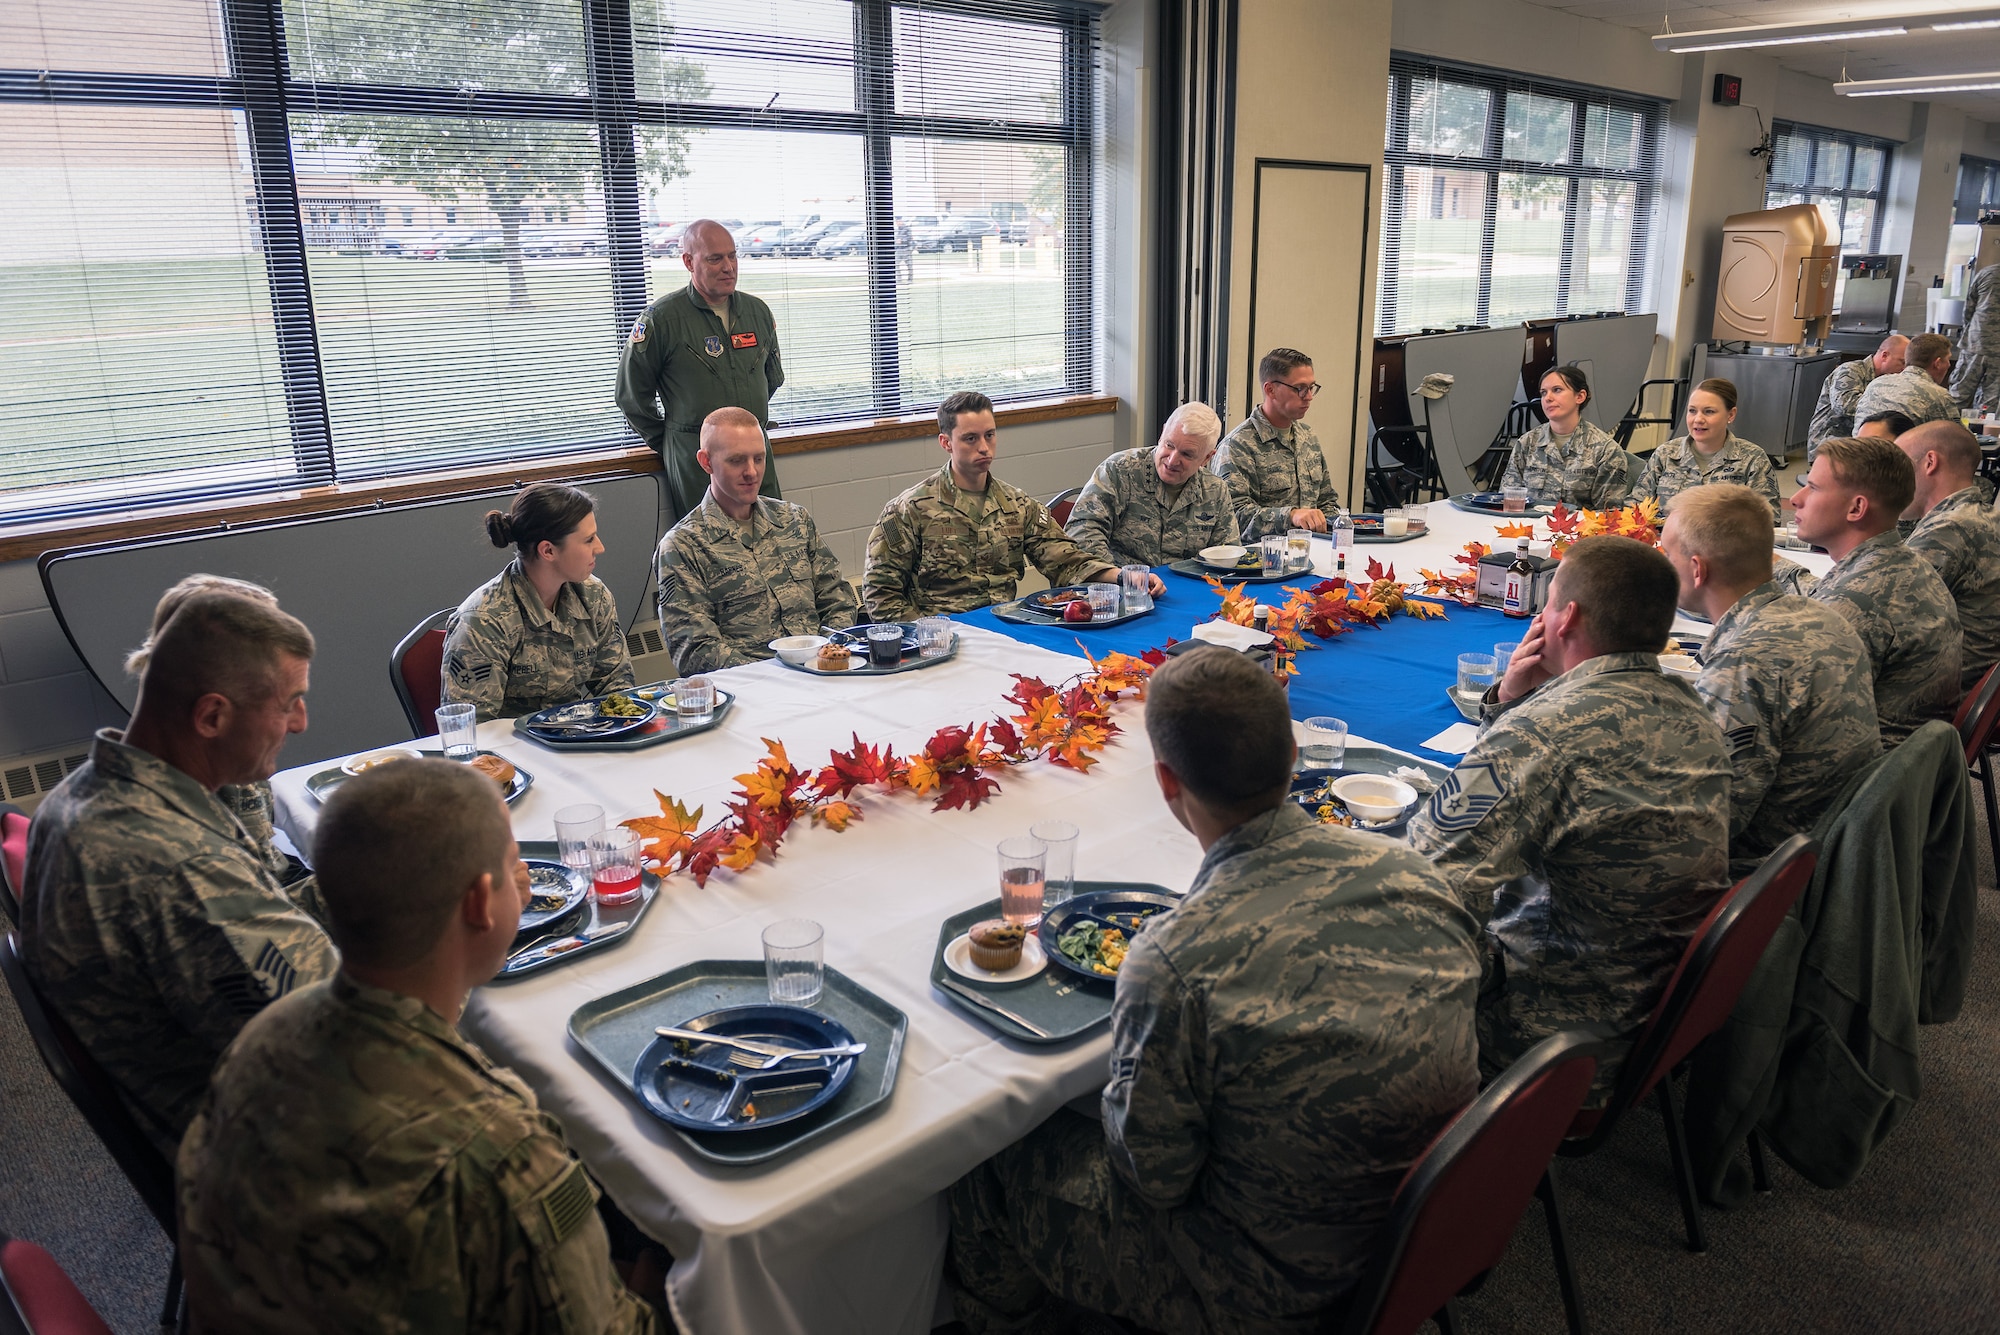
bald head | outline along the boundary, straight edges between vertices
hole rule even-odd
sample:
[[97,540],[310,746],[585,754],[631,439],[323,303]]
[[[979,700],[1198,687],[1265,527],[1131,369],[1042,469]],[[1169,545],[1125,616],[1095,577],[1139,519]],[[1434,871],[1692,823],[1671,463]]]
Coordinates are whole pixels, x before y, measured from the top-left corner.
[[689,224],[683,231],[680,243],[681,259],[690,276],[690,281],[699,296],[711,306],[721,306],[737,291],[738,263],[735,243],[729,231],[712,219],[701,219]]
[[1896,438],[1896,445],[1910,461],[1915,474],[1915,495],[1904,517],[1918,517],[1927,513],[1945,498],[1973,484],[1981,453],[1977,438],[1957,420],[1939,420],[1918,425]]
[[1883,340],[1871,358],[1873,366],[1878,374],[1892,374],[1904,370],[1909,337],[1898,334],[1891,334]]

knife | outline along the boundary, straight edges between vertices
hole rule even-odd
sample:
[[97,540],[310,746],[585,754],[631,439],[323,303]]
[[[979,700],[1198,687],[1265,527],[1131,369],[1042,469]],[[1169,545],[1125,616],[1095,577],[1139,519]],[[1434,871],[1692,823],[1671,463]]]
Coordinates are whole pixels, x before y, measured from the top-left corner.
[[944,978],[933,979],[934,985],[964,999],[974,1005],[1004,1018],[1037,1037],[1049,1039],[1054,1037],[1050,1032],[971,989]]
[[587,946],[622,934],[631,928],[630,922],[617,922],[587,933],[566,935],[555,940],[536,944],[529,950],[516,953],[508,958],[500,972],[504,974],[518,971],[531,964],[544,962],[552,956],[569,953]]

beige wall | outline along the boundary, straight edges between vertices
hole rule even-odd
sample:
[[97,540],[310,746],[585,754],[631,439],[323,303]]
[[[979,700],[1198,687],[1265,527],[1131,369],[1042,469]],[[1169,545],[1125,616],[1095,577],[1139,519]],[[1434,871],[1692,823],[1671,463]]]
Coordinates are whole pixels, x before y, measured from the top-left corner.
[[1390,43],[1396,51],[1668,99],[1679,96],[1682,57],[1655,51],[1645,33],[1623,25],[1601,22],[1517,0],[1394,0]]

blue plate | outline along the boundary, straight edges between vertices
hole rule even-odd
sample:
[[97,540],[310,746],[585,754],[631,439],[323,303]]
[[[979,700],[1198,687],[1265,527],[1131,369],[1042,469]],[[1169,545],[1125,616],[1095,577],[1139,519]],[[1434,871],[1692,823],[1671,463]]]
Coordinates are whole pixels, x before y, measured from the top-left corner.
[[590,890],[590,878],[558,861],[538,858],[523,858],[530,875],[532,899],[529,908],[521,913],[519,933],[533,934],[546,925],[570,914],[579,907]]
[[[799,1119],[830,1103],[846,1085],[855,1070],[856,1057],[808,1059],[786,1063],[763,1073],[730,1063],[726,1046],[657,1037],[642,1052],[634,1068],[633,1086],[648,1110],[671,1125],[696,1132],[725,1133],[757,1131]],[[852,1032],[833,1018],[808,1008],[763,1003],[710,1011],[674,1027],[800,1048],[832,1047],[853,1042]]]
[[1349,827],[1364,832],[1382,834],[1392,838],[1402,838],[1407,831],[1409,819],[1425,804],[1427,796],[1420,793],[1419,800],[1393,821],[1383,824],[1363,823],[1353,816],[1341,799],[1330,792],[1322,792],[1330,783],[1349,774],[1372,772],[1367,770],[1345,769],[1341,770],[1311,770],[1295,775],[1290,787],[1290,799],[1316,820],[1319,807],[1330,804],[1339,814],[1347,816],[1354,823]]
[[1103,975],[1064,954],[1058,944],[1061,936],[1080,915],[1087,914],[1121,924],[1136,916],[1154,916],[1178,906],[1179,899],[1170,895],[1130,889],[1115,889],[1077,894],[1045,913],[1038,930],[1047,958],[1055,965],[1083,979],[1108,985],[1115,983],[1115,975]]
[[600,706],[610,695],[549,707],[531,714],[521,720],[521,728],[539,739],[551,741],[598,741],[625,735],[651,723],[658,713],[660,701],[642,697],[631,690],[611,693],[621,695],[644,707],[644,712],[637,716],[603,714]]

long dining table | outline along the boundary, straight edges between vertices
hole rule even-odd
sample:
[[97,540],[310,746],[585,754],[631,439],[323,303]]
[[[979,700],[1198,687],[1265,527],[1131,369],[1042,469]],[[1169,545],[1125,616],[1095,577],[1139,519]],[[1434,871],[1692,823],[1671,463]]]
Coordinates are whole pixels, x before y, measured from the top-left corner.
[[[771,861],[713,875],[704,888],[677,874],[624,942],[521,979],[478,988],[461,1021],[466,1034],[527,1081],[617,1206],[673,1253],[668,1295],[680,1328],[703,1335],[922,1335],[943,1315],[939,1301],[947,1224],[943,1193],[955,1179],[1069,1102],[1102,1089],[1110,1044],[1104,1027],[1057,1046],[1007,1040],[945,999],[928,978],[942,920],[997,896],[994,845],[1050,817],[1078,824],[1077,878],[1150,882],[1184,892],[1200,864],[1200,846],[1167,812],[1154,780],[1141,703],[1127,700],[1112,713],[1121,730],[1087,774],[1040,762],[999,773],[1001,791],[976,809],[939,811],[909,793],[857,792],[861,818],[843,832],[797,824]],[[695,961],[760,961],[762,928],[798,915],[825,926],[825,962],[907,1014],[908,1027],[893,1095],[873,1114],[784,1157],[750,1167],[722,1167],[696,1156],[569,1039],[569,1016],[590,1001]],[[901,675],[828,678],[771,661],[712,674],[735,701],[716,728],[638,752],[556,751],[519,736],[505,719],[480,726],[479,742],[535,777],[512,813],[521,840],[549,840],[556,810],[579,801],[600,804],[612,821],[657,812],[660,792],[714,817],[773,740],[804,770],[855,739],[913,752],[940,727],[978,723],[1012,711],[1002,699],[1020,673],[1058,684],[1089,668],[1078,647],[1135,651],[1183,638],[1218,605],[1205,584],[1168,574],[1170,592],[1147,618],[1093,632],[995,623],[987,612],[961,616],[956,653],[945,663]],[[1519,624],[1486,610],[1451,607],[1442,622],[1398,617],[1384,630],[1362,629],[1304,655],[1291,689],[1293,717],[1340,713],[1361,739],[1409,750],[1459,717],[1444,693],[1460,651],[1518,637]],[[1493,518],[1461,513],[1436,502],[1423,540],[1362,548],[1410,579],[1419,566],[1443,568],[1468,539],[1492,541]],[[318,806],[305,785],[327,760],[275,776],[279,827],[307,849]],[[1319,543],[1314,563],[1331,571],[1332,551]]]

